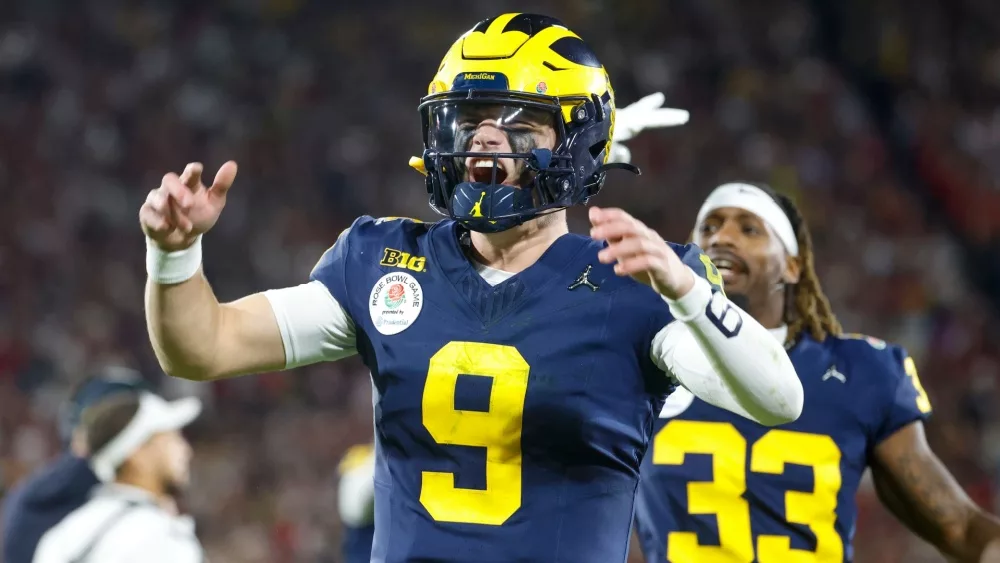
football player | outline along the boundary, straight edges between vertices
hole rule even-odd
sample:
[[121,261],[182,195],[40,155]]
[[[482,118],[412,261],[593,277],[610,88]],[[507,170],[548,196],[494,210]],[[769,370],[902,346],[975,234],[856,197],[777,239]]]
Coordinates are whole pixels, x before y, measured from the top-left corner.
[[360,217],[320,259],[307,283],[220,304],[201,271],[201,236],[215,224],[236,174],[235,163],[224,163],[210,188],[201,184],[201,164],[189,164],[181,175],[167,174],[139,211],[147,241],[147,321],[154,349],[167,374],[199,380],[291,367],[360,354],[372,373],[375,417],[375,534],[371,561],[622,561],[627,554],[639,468],[654,420],[668,394],[680,384],[711,403],[769,425],[791,422],[801,413],[802,389],[786,353],[764,328],[723,296],[717,271],[695,246],[671,245],[621,209],[590,208],[591,237],[569,235],[564,208],[587,202],[604,184],[615,116],[613,90],[597,57],[580,38],[551,17],[507,13],[481,22],[459,38],[443,59],[419,107],[425,144],[422,160],[431,207],[448,218],[432,225],[404,219]]
[[796,421],[771,429],[717,408],[680,389],[669,398],[656,423],[653,444],[644,460],[637,509],[637,531],[646,560],[679,563],[770,563],[794,561],[837,563],[854,560],[851,545],[856,519],[855,496],[865,468],[870,467],[879,497],[905,525],[955,561],[978,562],[986,549],[998,550],[1000,522],[975,505],[928,447],[922,422],[932,411],[913,362],[904,349],[871,337],[843,334],[817,279],[809,231],[793,201],[765,186],[734,183],[716,187],[699,210],[693,237],[720,270],[726,292],[786,346],[805,390],[804,414]]
[[67,409],[62,414],[59,431],[67,449],[64,453],[14,488],[3,500],[2,521],[2,560],[8,563],[30,563],[33,559],[39,542],[43,535],[71,513],[89,500],[92,491],[100,481],[92,468],[86,434],[81,421],[85,411],[110,399],[147,390],[145,379],[136,371],[124,367],[110,366],[83,380],[73,391]]
[[346,452],[339,465],[338,504],[339,514],[344,527],[344,537],[342,547],[343,559],[345,563],[366,563],[370,562],[374,532],[374,474],[375,462],[374,447],[371,443],[353,446]]

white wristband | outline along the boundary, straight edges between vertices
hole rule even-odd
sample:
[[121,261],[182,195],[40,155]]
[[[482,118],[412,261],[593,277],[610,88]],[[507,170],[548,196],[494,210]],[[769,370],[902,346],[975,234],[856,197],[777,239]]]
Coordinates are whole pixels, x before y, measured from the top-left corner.
[[150,239],[146,238],[146,269],[150,280],[158,284],[177,284],[188,280],[196,274],[202,263],[202,251],[201,238],[200,234],[191,246],[183,250],[170,252],[163,251]]
[[696,318],[705,312],[708,304],[712,297],[712,288],[708,281],[702,277],[695,275],[695,282],[693,287],[684,295],[675,300],[663,298],[667,303],[673,316],[678,320],[684,322],[688,322]]

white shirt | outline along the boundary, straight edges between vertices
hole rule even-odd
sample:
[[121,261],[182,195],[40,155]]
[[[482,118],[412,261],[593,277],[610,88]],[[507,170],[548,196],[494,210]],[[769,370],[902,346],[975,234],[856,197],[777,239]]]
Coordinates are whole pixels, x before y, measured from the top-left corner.
[[194,521],[189,517],[172,515],[159,506],[147,491],[118,483],[98,487],[90,501],[71,513],[42,537],[32,563],[197,563],[205,561],[203,550],[194,533]]
[[[713,293],[707,280],[696,275],[694,288],[675,301],[666,300],[677,321],[669,323],[655,335],[651,344],[651,360],[672,379],[708,403],[769,426],[791,422],[801,414],[803,395],[801,384],[783,346],[761,325],[720,293]],[[314,281],[297,286],[265,292],[277,319],[285,350],[287,368],[348,357],[356,353],[356,329],[350,316],[320,281]],[[476,268],[485,281],[493,285],[501,283],[515,274],[476,264]],[[724,334],[704,311],[709,308],[727,324],[743,323],[735,337]]]

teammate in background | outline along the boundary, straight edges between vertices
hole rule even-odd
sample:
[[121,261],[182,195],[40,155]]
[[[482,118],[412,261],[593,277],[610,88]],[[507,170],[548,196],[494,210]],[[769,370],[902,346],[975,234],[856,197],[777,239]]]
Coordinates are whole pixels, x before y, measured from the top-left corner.
[[345,529],[343,547],[344,563],[369,563],[371,556],[374,533],[374,475],[375,461],[374,446],[370,444],[352,446],[344,456],[339,466],[338,506],[340,517]]
[[5,497],[3,505],[3,560],[7,563],[30,563],[42,535],[57,524],[68,514],[86,502],[92,489],[98,484],[98,479],[89,465],[86,437],[80,424],[82,414],[86,409],[124,393],[136,393],[145,388],[146,384],[138,372],[125,368],[111,367],[81,383],[72,394],[69,405],[60,424],[60,432],[67,449],[62,455],[18,485]]
[[904,349],[871,337],[843,334],[816,277],[810,234],[799,211],[790,199],[766,187],[728,183],[715,189],[699,211],[693,236],[720,270],[729,297],[747,302],[746,310],[786,346],[805,389],[805,407],[799,420],[771,429],[712,406],[681,389],[668,399],[656,424],[653,444],[644,459],[637,509],[638,535],[647,561],[669,561],[673,563],[771,563],[795,561],[826,563],[853,561],[852,542],[856,516],[855,494],[865,468],[870,466],[880,499],[907,527],[957,562],[998,561],[1000,522],[974,504],[931,451],[924,437],[923,421],[932,409],[912,361]]
[[320,259],[308,283],[220,304],[201,271],[201,235],[215,224],[237,171],[234,162],[223,165],[210,188],[201,184],[201,164],[189,164],[181,176],[167,174],[142,207],[139,219],[148,238],[146,316],[154,349],[167,374],[200,380],[296,366],[360,354],[372,373],[375,401],[375,535],[371,561],[623,561],[627,553],[639,467],[653,421],[668,394],[680,384],[710,402],[772,426],[794,420],[801,411],[802,388],[781,345],[725,297],[711,261],[694,246],[671,245],[621,209],[590,209],[591,237],[568,234],[565,208],[587,202],[604,184],[615,116],[613,92],[604,69],[583,41],[551,17],[507,13],[484,21],[458,39],[444,58],[420,106],[425,146],[422,162],[432,207],[449,218],[433,225],[398,219],[359,218]]
[[86,503],[71,513],[42,537],[33,561],[41,563],[203,563],[205,555],[194,533],[193,520],[177,515],[176,498],[188,484],[191,448],[179,431],[195,420],[201,411],[201,403],[195,397],[168,402],[150,392],[112,397],[84,413],[83,422],[92,468],[102,483]]

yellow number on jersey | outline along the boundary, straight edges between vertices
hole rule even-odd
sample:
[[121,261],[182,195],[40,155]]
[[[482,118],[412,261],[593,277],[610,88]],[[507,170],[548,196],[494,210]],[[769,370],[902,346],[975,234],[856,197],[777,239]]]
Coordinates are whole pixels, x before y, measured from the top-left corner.
[[745,464],[747,443],[732,424],[675,420],[667,424],[655,437],[653,459],[654,464],[683,465],[686,454],[712,454],[713,481],[688,483],[689,510],[690,514],[716,514],[721,546],[700,546],[694,532],[671,532],[668,539],[669,547],[667,558],[671,562],[726,563],[750,563],[753,559],[753,546],[750,534],[750,515],[748,503],[742,496],[746,490]]
[[[530,367],[515,347],[493,344],[455,341],[449,343],[431,357],[422,400],[423,425],[438,444],[484,447],[486,451],[486,489],[480,490],[455,487],[455,474],[427,471],[422,472],[420,502],[436,521],[493,525],[502,525],[522,504],[522,456],[521,445],[522,419]],[[460,373],[493,378],[489,412],[459,410],[455,408],[455,390]]]
[[916,400],[916,404],[921,413],[929,413],[932,409],[931,404],[928,396],[920,381],[914,361],[909,355],[904,361],[904,368],[905,372],[910,379],[918,395]]
[[788,463],[812,467],[814,475],[814,489],[812,493],[796,491],[785,492],[786,518],[788,522],[805,525],[811,529],[816,537],[816,551],[808,551],[790,548],[790,537],[763,535],[758,537],[757,549],[759,563],[794,563],[839,562],[843,561],[844,544],[835,527],[836,519],[837,498],[842,479],[840,468],[841,452],[830,436],[775,429],[769,431],[755,443],[751,451],[751,471],[758,473],[783,474]]
[[[731,423],[672,420],[658,433],[654,442],[653,463],[678,465],[684,462],[684,454],[711,454],[713,458],[713,480],[688,484],[689,512],[693,514],[716,514],[719,528],[720,546],[701,546],[692,532],[670,532],[667,560],[673,563],[750,563],[755,557],[748,504],[742,496],[746,489],[747,441]],[[760,563],[839,563],[843,561],[844,546],[842,539],[835,529],[837,498],[841,485],[840,450],[830,436],[772,429],[754,444],[750,453],[750,470],[756,473],[781,474],[788,463],[812,467],[814,475],[814,492],[789,491],[785,493],[786,518],[789,522],[807,525],[817,537],[817,551],[791,549],[789,537],[762,535],[757,538],[756,557]]]

